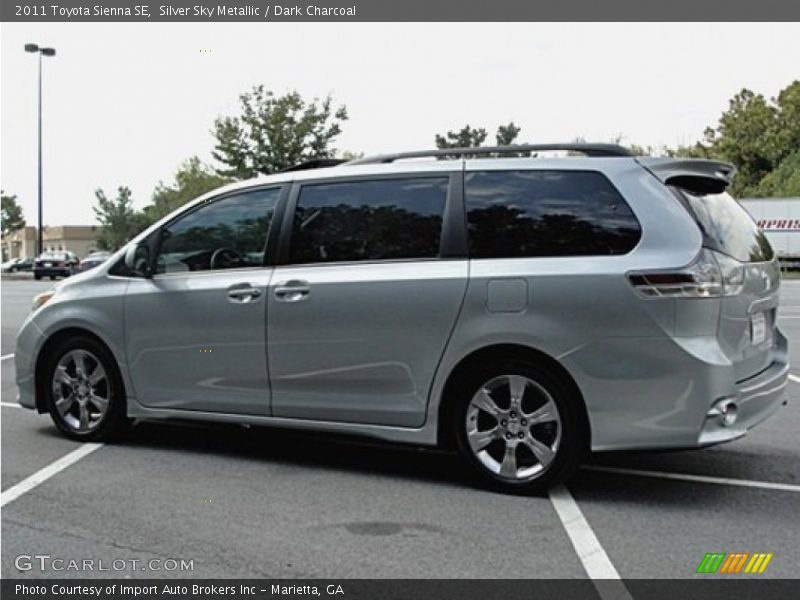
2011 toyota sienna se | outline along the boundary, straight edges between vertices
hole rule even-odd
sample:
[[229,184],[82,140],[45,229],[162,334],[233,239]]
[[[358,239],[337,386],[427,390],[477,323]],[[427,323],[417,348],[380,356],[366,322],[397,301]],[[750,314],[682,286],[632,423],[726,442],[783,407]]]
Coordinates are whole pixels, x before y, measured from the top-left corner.
[[[747,213],[725,192],[734,168],[716,161],[634,157],[618,146],[561,144],[409,153],[361,159],[337,165],[327,161],[224,187],[198,198],[145,231],[102,266],[72,278],[39,298],[18,336],[15,358],[21,405],[50,415],[62,433],[79,440],[105,440],[119,433],[130,419],[192,419],[342,432],[389,440],[456,449],[484,482],[504,490],[541,491],[568,477],[587,451],[695,448],[736,439],[783,404],[788,372],[787,341],[775,326],[780,278],[773,250]],[[567,156],[543,157],[543,150],[568,150]]]

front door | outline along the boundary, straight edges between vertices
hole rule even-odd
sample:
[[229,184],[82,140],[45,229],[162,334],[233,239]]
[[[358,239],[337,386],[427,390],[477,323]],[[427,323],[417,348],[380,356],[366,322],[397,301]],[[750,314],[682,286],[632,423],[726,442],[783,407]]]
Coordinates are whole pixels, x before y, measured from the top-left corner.
[[266,238],[281,189],[273,188],[231,194],[204,203],[173,220],[162,229],[156,273],[152,279],[135,279],[128,285],[124,310],[127,357],[136,397],[139,403],[149,408],[263,415],[270,414],[270,396],[266,352],[266,296],[273,269],[263,266]]
[[423,425],[431,383],[457,317],[466,287],[468,262],[462,258],[442,258],[440,249],[449,185],[448,173],[400,178],[312,184],[301,186],[291,222],[291,234],[282,265],[275,269],[268,299],[268,353],[273,394],[273,415],[285,417],[416,427]]

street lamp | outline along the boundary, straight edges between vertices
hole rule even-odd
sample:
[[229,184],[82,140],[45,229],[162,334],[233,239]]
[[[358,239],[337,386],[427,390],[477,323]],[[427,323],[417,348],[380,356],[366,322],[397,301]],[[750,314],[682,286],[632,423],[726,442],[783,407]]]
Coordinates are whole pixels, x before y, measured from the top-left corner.
[[40,48],[37,44],[29,43],[24,46],[26,52],[38,53],[39,57],[38,84],[38,217],[37,240],[37,255],[41,254],[43,250],[42,197],[42,56],[54,57],[56,53],[55,48]]

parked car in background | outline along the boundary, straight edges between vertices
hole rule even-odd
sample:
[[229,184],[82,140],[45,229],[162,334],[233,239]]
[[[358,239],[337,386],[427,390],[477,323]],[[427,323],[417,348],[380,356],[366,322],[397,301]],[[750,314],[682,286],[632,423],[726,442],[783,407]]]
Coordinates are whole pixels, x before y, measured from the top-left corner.
[[25,257],[18,259],[18,262],[11,268],[11,272],[29,272],[33,270],[34,262],[34,257]]
[[106,261],[111,255],[109,252],[101,251],[91,253],[79,263],[77,272],[84,272],[100,265]]
[[72,251],[48,251],[42,253],[34,262],[33,271],[35,280],[39,280],[43,277],[50,277],[51,281],[58,277],[68,277],[76,272],[79,262],[77,257]]
[[32,271],[34,259],[30,257],[21,257],[19,258],[11,259],[3,263],[0,267],[3,273],[4,272],[10,273],[26,271]]

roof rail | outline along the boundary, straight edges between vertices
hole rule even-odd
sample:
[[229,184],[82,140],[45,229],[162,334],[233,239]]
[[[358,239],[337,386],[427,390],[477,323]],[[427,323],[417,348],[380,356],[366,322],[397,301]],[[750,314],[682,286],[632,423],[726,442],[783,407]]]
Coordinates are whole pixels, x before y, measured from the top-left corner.
[[582,153],[591,157],[628,157],[633,155],[625,148],[615,144],[589,143],[559,143],[557,144],[529,144],[483,147],[469,147],[449,148],[388,154],[371,156],[349,161],[346,165],[357,165],[383,163],[389,163],[402,159],[433,157],[443,157],[466,156],[486,154],[531,153],[546,151],[569,151]]
[[332,167],[348,162],[346,159],[322,158],[318,159],[314,159],[279,170],[278,173],[282,173],[312,169]]

